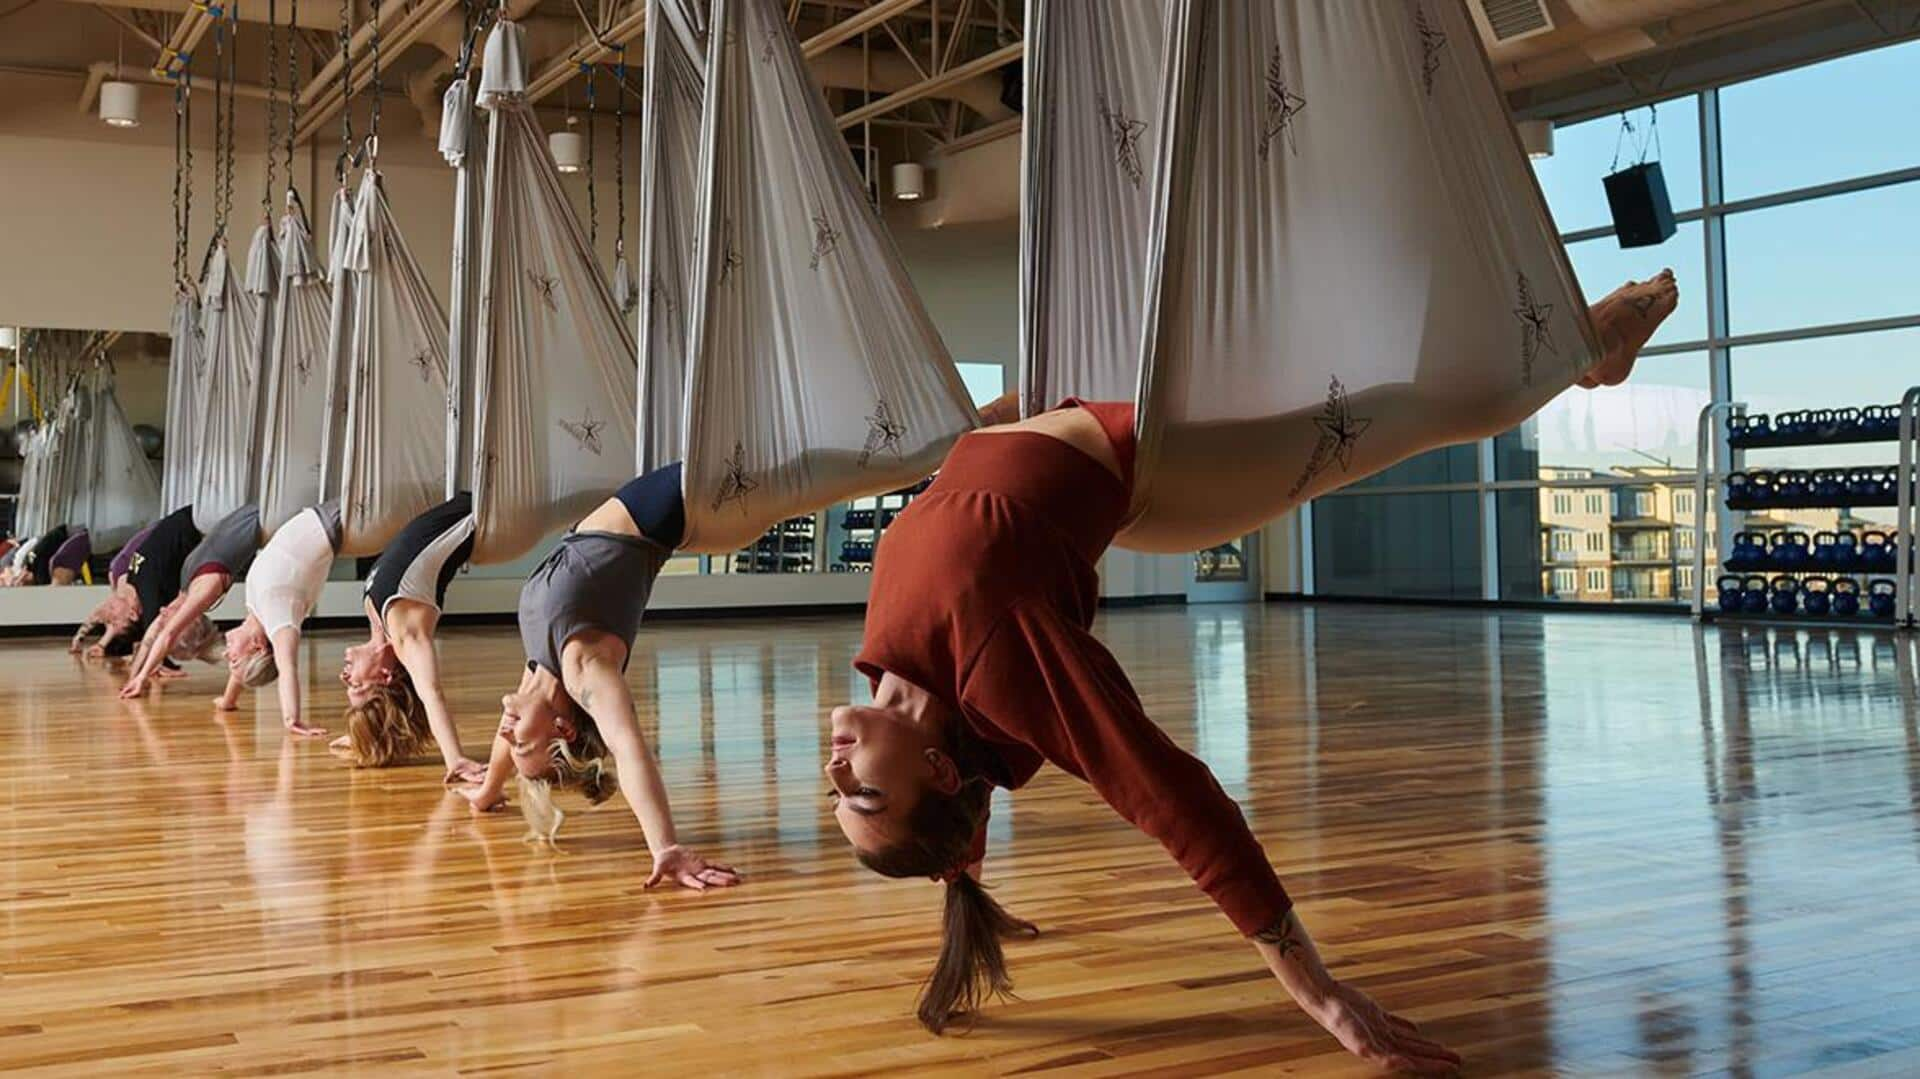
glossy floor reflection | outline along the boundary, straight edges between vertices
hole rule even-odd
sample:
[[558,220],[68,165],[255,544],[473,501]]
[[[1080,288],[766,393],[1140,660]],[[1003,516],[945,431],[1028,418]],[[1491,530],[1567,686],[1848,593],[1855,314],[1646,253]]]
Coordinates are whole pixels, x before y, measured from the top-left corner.
[[[1010,948],[1022,999],[994,1006],[971,1035],[933,1039],[910,1020],[914,989],[933,959],[938,889],[869,877],[846,856],[823,797],[824,708],[850,696],[857,619],[651,623],[632,668],[685,840],[733,860],[748,882],[731,893],[643,892],[645,845],[620,800],[570,818],[559,854],[523,846],[517,814],[478,820],[437,786],[438,765],[355,773],[313,743],[285,740],[270,710],[218,720],[206,703],[219,685],[209,669],[145,707],[122,706],[107,673],[72,662],[58,642],[10,641],[0,651],[0,783],[9,807],[0,849],[0,1067],[97,1074],[381,1070],[841,1074],[947,1067],[977,1073],[1174,1074],[1359,1071],[1290,1005],[1227,925],[1162,854],[1056,771],[996,810],[989,874],[1009,908],[1042,924],[1043,938]],[[1695,628],[1679,619],[1342,607],[1168,607],[1106,614],[1100,627],[1156,716],[1239,796],[1335,968],[1469,1055],[1470,1073],[1920,1075],[1920,756],[1914,644],[1884,634]],[[521,656],[511,629],[448,631],[443,646],[463,733],[479,753]],[[334,719],[339,634],[309,645],[312,715]]]

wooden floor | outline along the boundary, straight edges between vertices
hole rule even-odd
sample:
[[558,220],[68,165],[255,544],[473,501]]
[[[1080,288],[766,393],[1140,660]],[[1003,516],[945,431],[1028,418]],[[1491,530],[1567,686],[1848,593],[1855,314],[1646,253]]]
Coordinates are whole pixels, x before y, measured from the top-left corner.
[[[824,800],[825,709],[852,694],[856,618],[652,623],[632,667],[685,840],[733,860],[748,880],[727,894],[640,890],[649,863],[639,831],[620,801],[571,817],[558,854],[523,846],[518,814],[475,820],[430,765],[376,772],[346,770],[318,744],[284,739],[270,705],[221,720],[206,705],[219,682],[208,668],[146,707],[117,703],[109,674],[71,661],[57,642],[0,643],[0,1068],[73,1074],[366,1072],[620,1074],[1007,1074],[1154,1075],[1361,1071],[1287,1002],[1245,945],[1157,848],[1114,819],[1085,788],[1051,770],[996,814],[989,874],[1009,908],[1041,923],[1043,938],[1011,947],[1021,1000],[994,1005],[971,1035],[935,1039],[910,1020],[915,987],[934,957],[938,888],[870,877],[848,857]],[[1110,612],[1100,628],[1167,729],[1204,756],[1244,806],[1336,970],[1468,1055],[1470,1074],[1920,1075],[1920,755],[1914,645],[1889,635],[1696,628],[1679,618],[1231,605]],[[448,631],[443,645],[463,734],[481,752],[521,653],[505,628]],[[333,719],[340,634],[310,645],[313,714]]]

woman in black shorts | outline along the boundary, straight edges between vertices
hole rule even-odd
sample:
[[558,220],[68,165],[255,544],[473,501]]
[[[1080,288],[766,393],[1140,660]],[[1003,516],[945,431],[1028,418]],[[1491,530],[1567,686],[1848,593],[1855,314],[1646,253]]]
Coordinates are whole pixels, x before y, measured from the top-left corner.
[[449,582],[472,555],[475,525],[470,493],[463,492],[415,517],[379,556],[366,580],[364,606],[370,629],[369,641],[347,648],[341,674],[349,702],[343,718],[347,733],[332,744],[357,766],[380,767],[402,763],[436,743],[446,768],[445,781],[478,781],[485,773],[482,765],[466,757],[440,687],[434,638]]
[[654,861],[648,887],[666,879],[697,890],[738,883],[734,870],[679,846],[663,781],[639,725],[624,671],[655,578],[678,546],[686,530],[679,463],[637,477],[577,524],[531,574],[519,598],[519,625],[528,660],[518,688],[502,699],[503,713],[483,784],[462,791],[479,811],[502,805],[509,776],[518,773],[521,808],[536,837],[551,840],[564,816],[551,801],[553,786],[579,788],[595,805],[621,790],[641,826]]

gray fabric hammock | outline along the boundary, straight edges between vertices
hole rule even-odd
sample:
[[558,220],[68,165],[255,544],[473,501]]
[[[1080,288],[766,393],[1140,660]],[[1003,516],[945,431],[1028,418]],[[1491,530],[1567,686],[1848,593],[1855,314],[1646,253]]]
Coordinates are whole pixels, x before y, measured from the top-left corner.
[[208,268],[201,290],[201,343],[205,360],[195,395],[198,414],[190,497],[195,525],[204,532],[250,500],[254,473],[253,419],[256,411],[255,320],[262,317],[258,298],[241,285],[233,273],[224,243],[216,243],[208,261]]
[[[769,0],[715,0],[711,7],[698,177],[701,218],[688,327],[684,431],[685,550],[716,552],[738,549],[779,520],[832,503],[908,484],[935,470],[955,437],[978,422],[967,393],[872,204],[781,9]],[[643,148],[643,168],[662,164]],[[642,265],[658,266],[658,255],[644,251]]]
[[158,514],[159,480],[116,397],[111,369],[100,363],[74,377],[46,422],[29,437],[24,456],[16,531],[20,535],[39,535],[62,524],[90,531],[97,550],[115,549]]
[[203,353],[200,343],[200,316],[198,300],[192,292],[182,288],[176,295],[170,321],[170,340],[160,513],[166,515],[191,503],[192,495],[194,450],[197,445],[198,395]]
[[260,413],[258,502],[263,533],[269,536],[301,509],[320,501],[321,459],[325,429],[325,391],[328,375],[331,293],[325,273],[315,253],[305,213],[297,198],[290,195],[288,208],[280,220],[278,245],[279,279],[273,311],[272,347],[267,354],[265,397]]
[[509,561],[592,509],[631,475],[635,451],[636,362],[634,344],[563,188],[544,136],[524,95],[526,79],[521,27],[502,20],[488,38],[478,103],[491,114],[485,166],[474,343],[474,439],[471,459],[476,525],[474,563]]
[[1461,0],[1357,4],[1340,0],[1165,0],[1121,6],[1094,0],[1030,0],[1024,167],[1022,361],[1023,404],[1029,413],[1069,394],[1139,403],[1134,519],[1118,542],[1140,550],[1193,551],[1242,535],[1296,504],[1430,448],[1489,435],[1523,420],[1590,368],[1596,352],[1586,310]]
[[362,175],[340,259],[349,272],[352,304],[350,346],[341,354],[336,339],[337,376],[345,382],[333,392],[345,400],[339,416],[338,482],[324,491],[341,502],[341,555],[364,555],[380,551],[413,517],[444,498],[446,464],[444,416],[448,405],[446,316],[395,222],[377,172],[370,168]]
[[641,142],[640,239],[636,254],[641,268],[636,297],[636,338],[640,343],[638,472],[645,473],[682,459],[685,445],[684,424],[687,316],[692,303],[693,261],[699,205],[699,143],[704,84],[701,40],[681,0],[659,0],[647,9]]

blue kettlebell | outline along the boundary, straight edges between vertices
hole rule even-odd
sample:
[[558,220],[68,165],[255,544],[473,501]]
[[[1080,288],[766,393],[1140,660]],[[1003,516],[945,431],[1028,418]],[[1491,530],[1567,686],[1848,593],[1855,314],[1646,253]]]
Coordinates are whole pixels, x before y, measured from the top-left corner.
[[1860,424],[1862,435],[1878,439],[1898,438],[1899,416],[1898,405],[1874,405],[1862,408]]
[[1841,473],[1835,470],[1825,469],[1813,471],[1808,490],[1814,499],[1824,504],[1834,504],[1846,496],[1846,483]]
[[1751,575],[1744,578],[1742,585],[1743,602],[1742,609],[1748,613],[1763,613],[1768,609],[1770,596],[1769,583],[1765,577],[1757,575]]
[[1831,606],[1834,614],[1849,617],[1857,615],[1860,609],[1860,587],[1858,581],[1848,576],[1833,580],[1831,592]]
[[1739,532],[1734,535],[1733,543],[1726,561],[1727,569],[1744,570],[1756,567],[1765,561],[1766,553],[1763,534],[1755,532]]
[[1753,505],[1763,507],[1775,505],[1777,498],[1776,478],[1774,472],[1769,470],[1755,470],[1746,474],[1746,480],[1748,499]]
[[1853,439],[1858,437],[1861,431],[1862,409],[1847,407],[1834,411],[1833,416],[1833,437],[1841,439]]
[[1822,531],[1814,534],[1812,538],[1812,546],[1809,560],[1812,566],[1825,570],[1830,570],[1836,565],[1838,550],[1838,534],[1830,531]]
[[1807,578],[1802,583],[1802,607],[1809,616],[1826,616],[1831,610],[1831,582],[1828,578],[1816,576]]
[[1862,537],[1859,553],[1859,562],[1862,569],[1868,572],[1883,572],[1896,570],[1896,559],[1889,535],[1883,531],[1874,530],[1865,532]]
[[1889,579],[1875,579],[1870,582],[1868,588],[1868,609],[1874,617],[1887,618],[1894,614],[1896,585],[1894,581]]
[[1777,505],[1790,506],[1804,504],[1810,497],[1810,478],[1807,472],[1796,470],[1790,470],[1777,473],[1774,479],[1775,500]]
[[1769,598],[1773,613],[1783,615],[1794,614],[1798,608],[1800,586],[1797,579],[1783,575],[1775,577],[1771,583]]
[[1736,508],[1751,501],[1752,495],[1748,473],[1736,471],[1728,474],[1725,480],[1725,496],[1728,506]]
[[1877,495],[1879,487],[1878,482],[1874,477],[1872,468],[1857,467],[1847,470],[1845,483],[1847,497],[1856,504],[1873,498]]
[[1722,575],[1717,582],[1717,601],[1719,609],[1726,613],[1739,613],[1743,607],[1743,594],[1742,577],[1735,575]]
[[1832,568],[1839,570],[1852,570],[1860,567],[1861,555],[1858,536],[1853,531],[1843,531],[1835,534],[1834,550]]
[[1772,538],[1772,545],[1769,552],[1771,561],[1774,565],[1794,571],[1801,569],[1806,565],[1810,557],[1808,536],[1802,532],[1790,531],[1775,533]]

